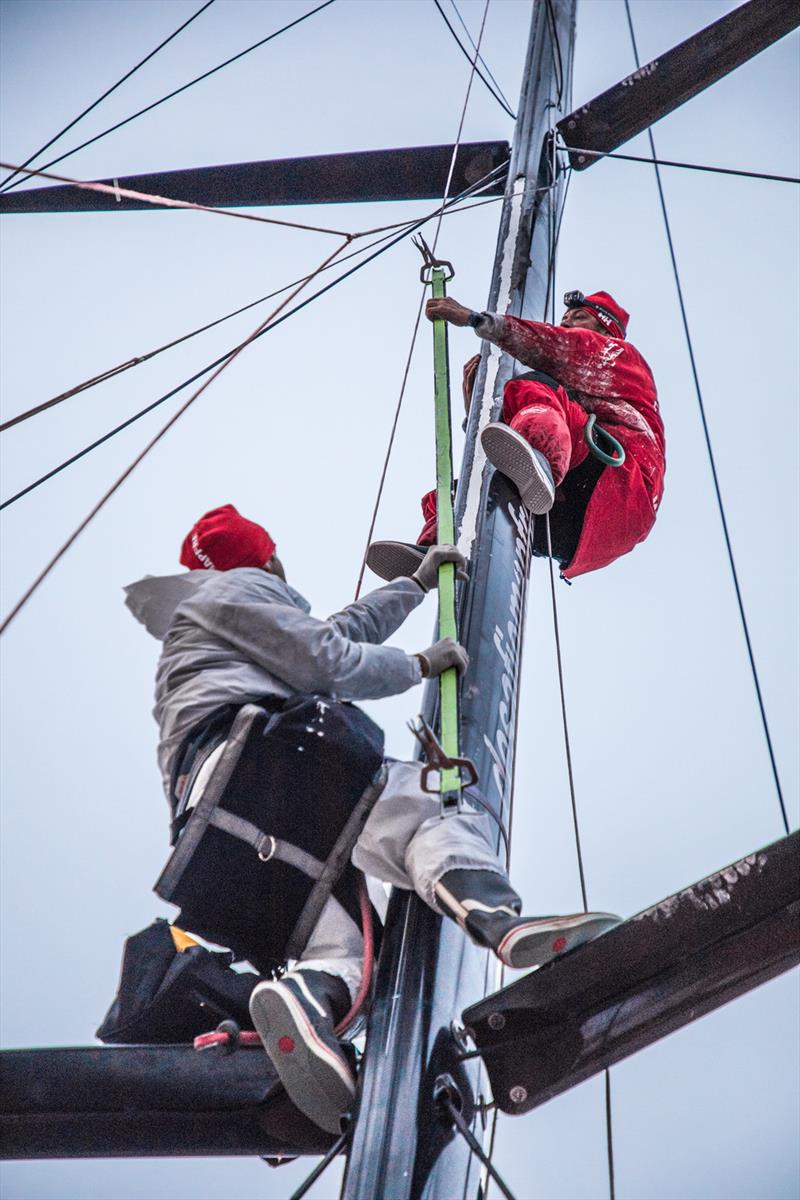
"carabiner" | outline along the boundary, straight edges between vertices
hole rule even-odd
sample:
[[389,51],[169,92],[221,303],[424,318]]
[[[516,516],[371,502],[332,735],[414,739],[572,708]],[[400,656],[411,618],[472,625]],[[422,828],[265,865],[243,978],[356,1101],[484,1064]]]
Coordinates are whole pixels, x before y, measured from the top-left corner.
[[[591,413],[584,428],[584,437],[591,453],[603,463],[612,467],[620,467],[625,461],[626,455],[625,450],[621,443],[605,429],[596,424],[596,414]],[[610,446],[613,453],[607,453],[594,441],[595,433],[605,439]]]

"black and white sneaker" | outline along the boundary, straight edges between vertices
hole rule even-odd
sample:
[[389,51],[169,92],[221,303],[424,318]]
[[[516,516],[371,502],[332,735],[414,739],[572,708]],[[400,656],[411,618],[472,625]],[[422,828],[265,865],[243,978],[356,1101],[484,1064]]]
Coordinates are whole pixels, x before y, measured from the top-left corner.
[[454,869],[444,874],[435,887],[435,897],[440,909],[460,925],[475,943],[493,951],[504,964],[514,968],[530,968],[543,965],[558,956],[602,934],[619,923],[621,919],[613,914],[592,912],[561,916],[525,917],[520,915],[520,900],[504,876],[487,870]]
[[341,978],[326,972],[295,970],[274,981],[265,981],[257,984],[250,997],[250,1013],[269,1057],[290,1099],[313,1122],[330,1133],[340,1134],[342,1118],[350,1111],[355,1093],[355,1075],[334,1032],[335,1023],[342,1018],[350,1006],[349,990]]
[[429,547],[394,541],[376,541],[371,544],[368,550],[366,561],[370,569],[381,578],[390,581],[396,578],[412,576],[424,559]]
[[551,467],[545,455],[531,446],[523,436],[503,423],[494,422],[485,427],[481,435],[482,445],[490,462],[504,475],[514,483],[519,491],[523,505],[535,515],[541,515],[553,508],[555,488]]

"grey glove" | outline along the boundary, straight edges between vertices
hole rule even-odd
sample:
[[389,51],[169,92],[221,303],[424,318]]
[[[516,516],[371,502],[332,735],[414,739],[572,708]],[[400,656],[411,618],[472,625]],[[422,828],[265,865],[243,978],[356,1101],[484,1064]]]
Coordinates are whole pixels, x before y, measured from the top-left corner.
[[456,564],[457,577],[466,581],[468,577],[464,569],[466,562],[464,557],[455,546],[444,544],[431,546],[417,569],[411,576],[426,593],[438,585],[438,574],[439,566],[446,562],[452,562]]
[[424,651],[416,655],[420,662],[423,677],[437,677],[450,667],[455,667],[460,674],[464,673],[469,663],[469,657],[466,651],[458,642],[451,638],[443,638]]

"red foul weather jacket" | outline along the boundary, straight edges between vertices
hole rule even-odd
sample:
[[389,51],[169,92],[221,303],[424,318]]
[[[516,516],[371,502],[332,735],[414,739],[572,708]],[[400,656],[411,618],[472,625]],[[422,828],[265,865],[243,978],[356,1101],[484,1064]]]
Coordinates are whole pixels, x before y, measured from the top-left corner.
[[598,423],[622,443],[627,457],[621,467],[607,467],[600,476],[588,503],[576,553],[562,574],[568,579],[607,565],[645,539],[653,525],[662,496],[665,471],[665,440],[654,380],[647,363],[635,347],[625,341],[584,329],[569,329],[512,317],[485,313],[475,331],[526,366],[545,372],[555,378],[587,415],[595,412]]

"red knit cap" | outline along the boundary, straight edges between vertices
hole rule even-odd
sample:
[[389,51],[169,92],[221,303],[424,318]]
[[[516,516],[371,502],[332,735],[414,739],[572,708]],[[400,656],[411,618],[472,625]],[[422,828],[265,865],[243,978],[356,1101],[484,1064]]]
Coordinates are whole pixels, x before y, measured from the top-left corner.
[[264,567],[269,561],[275,552],[275,543],[265,529],[241,516],[233,505],[228,504],[211,510],[198,520],[183,542],[179,562],[190,570],[203,569],[223,571],[241,567]]
[[625,339],[630,314],[620,306],[610,294],[603,291],[585,296],[586,300],[591,302],[600,308],[588,307],[585,311],[589,312],[613,335]]

